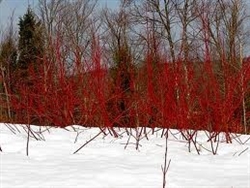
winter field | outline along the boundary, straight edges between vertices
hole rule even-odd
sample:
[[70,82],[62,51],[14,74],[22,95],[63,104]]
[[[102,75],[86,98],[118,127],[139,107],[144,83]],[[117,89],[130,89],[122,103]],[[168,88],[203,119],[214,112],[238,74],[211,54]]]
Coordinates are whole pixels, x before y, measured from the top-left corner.
[[75,154],[73,154],[76,150],[101,131],[97,128],[85,128],[77,126],[66,127],[66,129],[54,128],[49,129],[32,126],[33,133],[38,140],[34,139],[32,134],[29,143],[29,156],[26,156],[27,134],[26,129],[24,125],[10,125],[0,124],[0,145],[2,149],[0,153],[0,158],[1,162],[0,171],[0,188],[77,188],[125,188],[129,187],[138,188],[159,188],[163,187],[163,174],[162,169],[165,159],[169,166],[166,176],[166,187],[171,188],[250,188],[250,140],[249,136],[243,135],[234,135],[233,144],[226,144],[222,134],[217,155],[214,155],[209,151],[211,147],[207,139],[205,132],[199,132],[197,138],[200,154],[199,156],[195,149],[191,146],[191,152],[188,152],[188,145],[177,130],[170,130],[167,142],[167,156],[165,158],[166,144],[165,138],[161,138],[161,131],[155,131],[152,136],[152,129],[147,129],[148,134],[148,138],[142,136],[136,151],[136,140],[134,136],[136,132],[132,132],[130,137],[126,134],[124,130],[116,130],[119,135],[116,139],[106,131],[107,135],[101,134],[86,145]]

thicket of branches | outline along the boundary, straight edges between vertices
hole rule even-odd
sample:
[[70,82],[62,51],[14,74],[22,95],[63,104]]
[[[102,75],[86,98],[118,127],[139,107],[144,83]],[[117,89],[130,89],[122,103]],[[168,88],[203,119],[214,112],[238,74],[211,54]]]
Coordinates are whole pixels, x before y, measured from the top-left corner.
[[[39,0],[38,7],[33,10],[29,7],[25,15],[19,19],[18,32],[15,31],[12,19],[7,30],[3,32],[0,48],[0,121],[18,123],[59,126],[63,127],[68,125],[77,124],[84,126],[111,127],[160,127],[165,129],[174,128],[182,130],[207,130],[216,134],[222,132],[249,132],[250,126],[250,60],[244,56],[244,51],[249,48],[248,39],[248,16],[247,7],[243,0],[139,0],[122,0],[118,9],[101,8],[97,0],[76,1],[60,0]],[[192,138],[196,132],[185,132],[186,136]]]

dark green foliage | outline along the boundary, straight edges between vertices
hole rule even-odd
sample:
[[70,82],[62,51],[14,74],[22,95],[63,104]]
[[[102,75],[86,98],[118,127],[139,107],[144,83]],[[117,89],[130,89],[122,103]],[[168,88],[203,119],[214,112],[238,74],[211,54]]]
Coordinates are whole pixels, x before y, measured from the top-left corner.
[[118,47],[114,53],[113,55],[113,59],[115,66],[112,70],[112,75],[114,82],[119,82],[115,84],[117,85],[118,84],[121,91],[122,92],[126,92],[130,91],[130,85],[131,79],[130,77],[132,65],[132,59],[130,51],[128,45],[127,46],[126,42],[124,46],[118,46]]
[[1,42],[0,47],[0,96],[0,100],[3,104],[0,104],[0,121],[4,122],[8,121],[10,117],[9,100],[9,91],[14,88],[13,87],[14,80],[12,79],[14,68],[16,64],[17,53],[17,49],[15,44],[14,39],[10,31],[9,36],[8,36]]
[[29,7],[23,17],[20,18],[19,23],[19,39],[18,43],[19,57],[17,65],[17,69],[18,68],[22,69],[26,71],[31,64],[35,65],[36,64],[42,59],[44,50],[43,47],[44,42],[43,37],[43,29],[41,23],[42,22],[37,21],[35,15],[31,9],[30,7]]
[[110,75],[112,79],[113,88],[113,92],[117,94],[118,98],[114,101],[110,101],[110,102],[107,106],[108,110],[113,112],[115,108],[117,113],[115,116],[118,114],[122,114],[122,117],[116,126],[121,126],[127,124],[131,124],[131,120],[129,118],[128,111],[129,105],[130,107],[129,101],[128,103],[130,97],[132,97],[132,92],[131,85],[133,73],[134,66],[132,63],[132,58],[130,50],[128,45],[125,41],[123,45],[118,43],[113,52],[113,59],[114,65],[110,70]]
[[245,96],[245,105],[247,117],[246,121],[247,125],[246,123],[247,128],[246,126],[247,130],[247,134],[248,132],[250,135],[250,92],[249,89]]
[[[17,48],[15,44],[14,39],[10,36],[3,40],[0,46],[0,63],[2,79],[2,83],[0,83],[2,89],[4,88],[3,86],[3,82],[5,82],[10,89],[11,87],[12,77],[16,66],[17,56]],[[1,90],[2,93],[5,91]]]

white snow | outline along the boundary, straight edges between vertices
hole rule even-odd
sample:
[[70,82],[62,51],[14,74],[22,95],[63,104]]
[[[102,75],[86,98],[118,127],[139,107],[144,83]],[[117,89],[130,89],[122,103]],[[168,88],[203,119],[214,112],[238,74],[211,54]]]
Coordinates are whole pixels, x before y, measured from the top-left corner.
[[[27,134],[24,130],[22,125],[15,125],[20,132],[16,130],[14,135],[4,124],[0,124],[0,145],[3,151],[0,154],[0,188],[92,188],[162,188],[163,177],[161,167],[164,163],[165,145],[165,139],[160,137],[161,132],[156,132],[154,135],[150,134],[149,139],[143,138],[140,142],[139,150],[135,149],[135,139],[131,137],[129,146],[124,150],[128,137],[125,133],[118,138],[101,135],[89,143],[77,153],[73,154],[76,150],[88,140],[94,137],[100,130],[96,128],[85,128],[77,126],[72,126],[79,131],[75,132],[71,126],[66,129],[52,128],[44,132],[40,140],[30,139],[29,150],[29,156],[26,156],[26,148]],[[189,154],[186,141],[182,139],[177,130],[171,130],[171,133],[176,133],[175,138],[170,134],[168,141],[167,163],[171,159],[170,166],[166,177],[167,183],[166,188],[250,188],[250,140],[248,135],[242,135],[230,145],[221,140],[217,156],[204,149],[205,148],[210,149],[210,143],[206,141],[206,135],[201,131],[198,136],[198,141],[200,145],[201,156],[192,148]],[[39,131],[38,127],[32,126],[32,130]],[[239,140],[246,143],[240,145]],[[77,132],[80,133],[76,140]],[[119,131],[120,135],[124,130]]]

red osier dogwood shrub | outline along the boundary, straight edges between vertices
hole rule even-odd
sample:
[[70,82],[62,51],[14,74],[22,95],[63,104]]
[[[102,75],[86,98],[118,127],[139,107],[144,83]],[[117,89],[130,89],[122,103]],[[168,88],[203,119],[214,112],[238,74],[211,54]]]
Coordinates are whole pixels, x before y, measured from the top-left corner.
[[[87,126],[107,127],[111,128],[115,126],[122,127],[136,127],[140,126],[168,128],[174,128],[185,131],[189,129],[194,130],[206,130],[217,133],[224,132],[241,131],[242,127],[242,101],[246,92],[250,80],[249,61],[244,63],[241,69],[234,72],[230,71],[230,67],[224,62],[225,66],[221,70],[223,74],[219,77],[214,70],[213,65],[209,60],[205,62],[195,63],[179,60],[176,62],[169,62],[162,57],[157,61],[153,61],[149,53],[143,66],[137,67],[124,65],[116,69],[116,79],[112,79],[112,71],[102,59],[101,49],[97,42],[93,42],[92,51],[92,59],[87,62],[82,62],[76,56],[75,61],[70,69],[66,69],[68,62],[61,57],[60,42],[55,47],[57,52],[56,61],[44,58],[44,62],[39,66],[29,68],[28,73],[28,83],[24,82],[19,82],[15,85],[15,89],[11,99],[11,106],[14,116],[15,121],[21,123],[31,123],[45,125],[43,124],[63,127],[69,125],[76,124]],[[126,77],[127,89],[123,89],[124,77]]]

